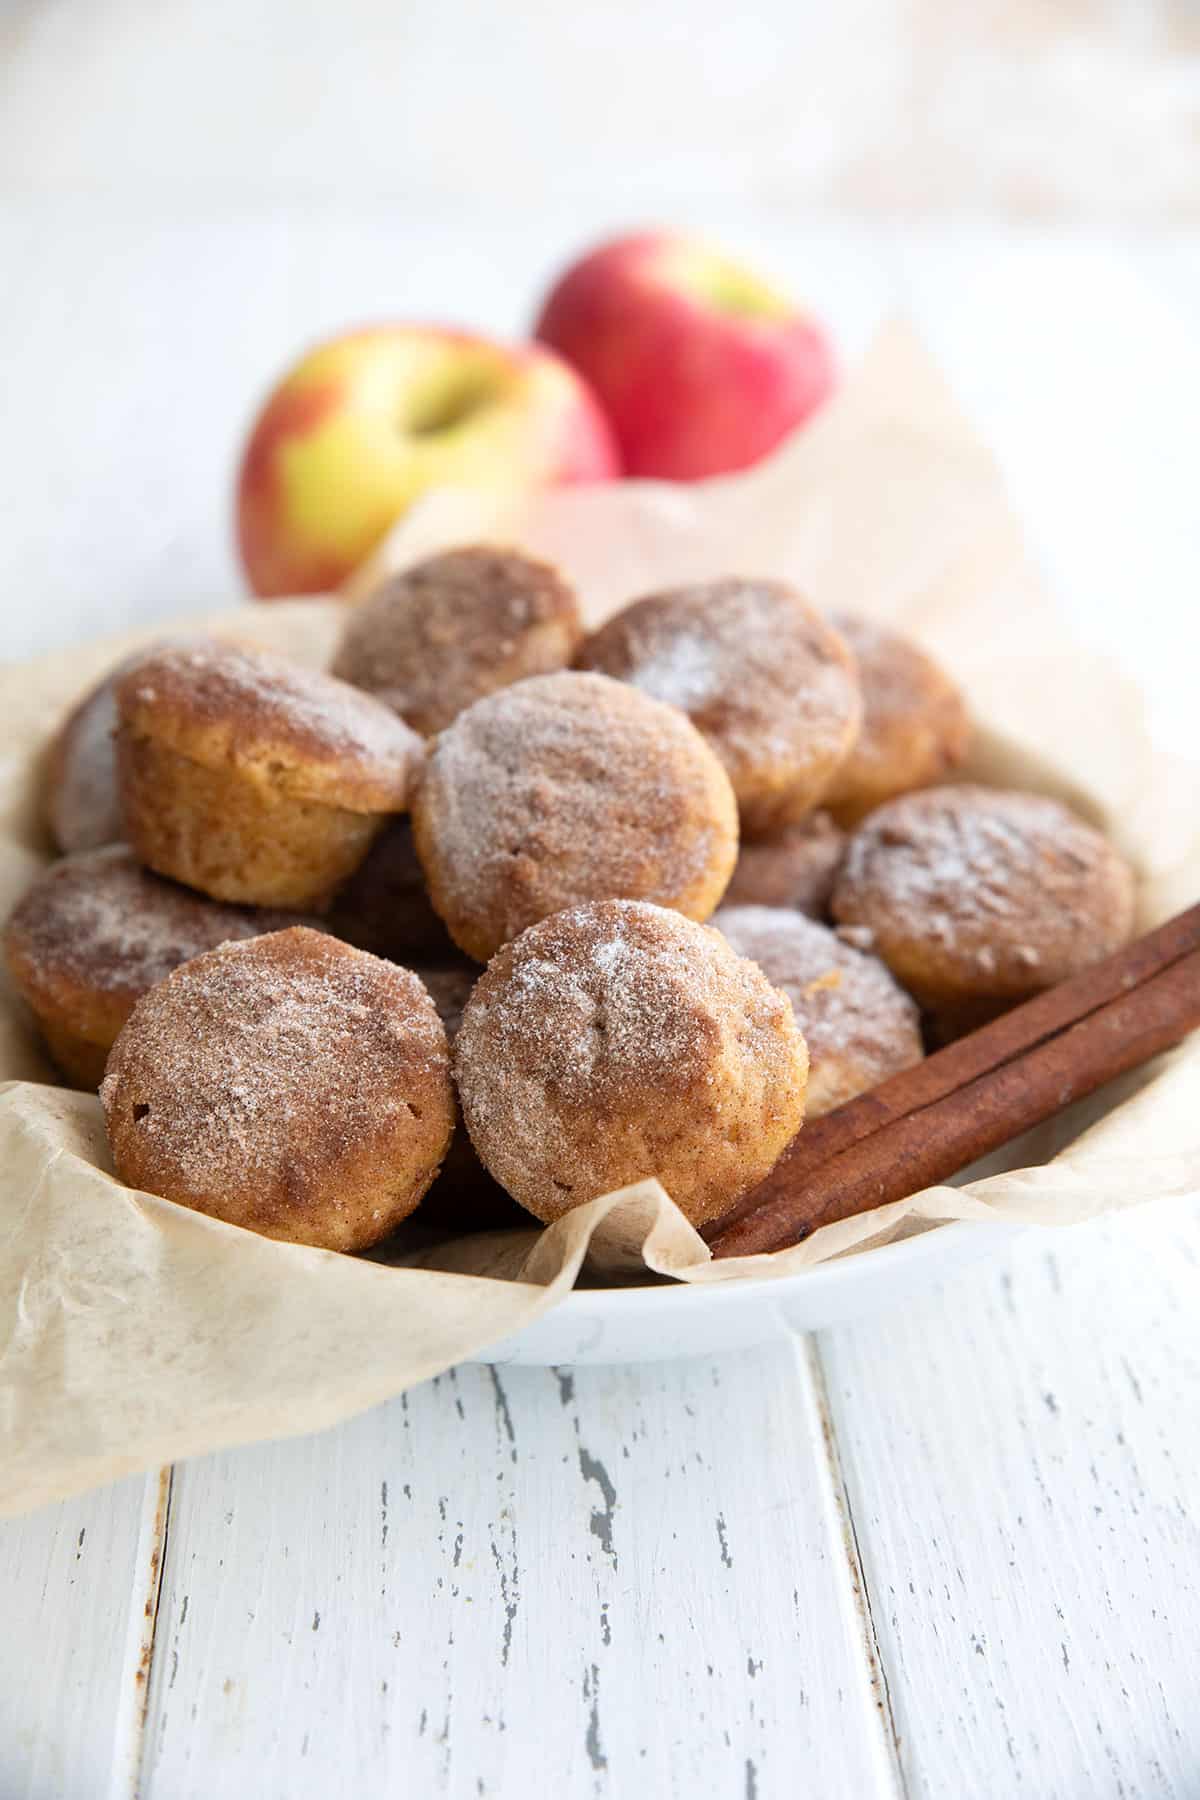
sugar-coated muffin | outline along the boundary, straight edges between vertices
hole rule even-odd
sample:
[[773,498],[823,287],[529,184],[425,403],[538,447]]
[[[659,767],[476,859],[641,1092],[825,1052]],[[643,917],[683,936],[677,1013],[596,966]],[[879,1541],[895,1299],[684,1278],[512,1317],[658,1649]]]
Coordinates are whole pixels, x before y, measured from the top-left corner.
[[340,1251],[362,1250],[380,1241],[416,1208],[448,1150],[455,1121],[446,1033],[427,990],[415,974],[303,926],[212,950],[184,964],[139,1000],[113,1048],[100,1093],[115,1167],[123,1182],[273,1238]]
[[[54,845],[65,854],[82,851],[121,841],[123,833],[118,787],[115,735],[117,724],[116,685],[121,676],[147,653],[145,647],[121,660],[75,702],[49,742],[43,766],[42,811]],[[190,640],[171,638],[161,642],[180,643]]]
[[788,995],[808,1049],[809,1063],[806,1115],[816,1118],[923,1058],[919,1009],[878,958],[847,945],[833,930],[790,909],[751,905],[720,908],[711,921],[739,954],[756,962],[773,986]]
[[703,738],[680,712],[604,675],[565,672],[526,680],[477,702],[433,741],[413,802],[413,836],[434,906],[460,947],[481,962],[535,921],[580,902],[613,898],[646,899],[702,920],[715,908],[728,882],[737,854],[737,808],[727,776]]
[[652,594],[624,608],[584,642],[577,665],[628,681],[646,693],[685,711],[719,756],[730,776],[739,806],[744,836],[769,835],[803,817],[819,803],[852,746],[860,727],[861,699],[853,656],[839,635],[791,586],[779,581],[729,578]]
[[115,681],[133,659],[128,659],[90,689],[77,702],[59,726],[47,750],[43,779],[43,813],[55,845],[65,853],[89,850],[120,841],[123,831],[117,786],[115,734],[116,724]]
[[840,824],[850,827],[878,805],[904,792],[938,783],[965,759],[970,743],[970,722],[964,697],[955,682],[928,653],[910,639],[860,616],[838,613],[831,621],[855,654],[863,696],[863,722],[851,752],[836,774],[824,800]]
[[4,928],[4,954],[12,982],[32,1010],[54,1062],[75,1085],[97,1088],[111,1047],[139,997],[183,962],[228,940],[243,939],[298,923],[295,914],[236,907],[211,900],[142,869],[126,846],[112,845],[70,856],[42,871],[20,900]]
[[871,944],[903,985],[926,1007],[955,1009],[990,1001],[1014,1002],[1053,985],[1119,947],[1131,933],[1134,915],[1133,871],[1113,845],[1059,802],[1041,795],[965,784],[918,790],[873,811],[852,836],[831,902],[839,923],[869,932]]
[[654,904],[616,900],[572,908],[541,921],[499,952],[472,991],[456,1041],[455,1069],[465,1122],[482,1161],[510,1194],[539,1219],[549,1221],[598,1195],[655,1175],[694,1225],[717,1216],[764,1178],[803,1120],[807,1054],[789,1002],[754,964],[736,954],[720,934]]
[[432,907],[423,871],[414,848],[410,819],[402,816],[389,822],[373,843],[361,865],[335,895],[328,921],[335,934],[361,948],[406,964],[453,960],[458,954],[444,924]]
[[788,907],[815,919],[826,918],[832,889],[845,851],[846,835],[822,809],[768,837],[743,842],[723,904]]
[[570,664],[582,632],[576,595],[566,579],[548,564],[516,550],[479,545],[444,552],[388,579],[365,603],[350,613],[333,667],[334,674],[381,699],[423,735],[435,734],[475,700],[521,679],[562,669]]
[[387,706],[347,684],[267,652],[211,643],[153,650],[128,670],[117,683],[119,783],[125,833],[142,862],[159,872],[222,900],[320,910],[360,863],[387,817],[405,810],[422,751],[421,740]]

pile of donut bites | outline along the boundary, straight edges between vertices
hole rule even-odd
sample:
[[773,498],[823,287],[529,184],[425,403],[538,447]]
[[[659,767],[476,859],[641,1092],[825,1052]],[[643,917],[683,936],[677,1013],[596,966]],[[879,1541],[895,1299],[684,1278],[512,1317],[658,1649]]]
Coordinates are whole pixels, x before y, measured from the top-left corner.
[[514,550],[478,545],[448,552],[393,578],[347,618],[331,674],[214,638],[165,641],[121,665],[81,700],[59,730],[46,764],[45,817],[64,856],[40,875],[6,924],[6,964],[58,1067],[75,1085],[99,1088],[115,1170],[124,1182],[278,1239],[352,1252],[378,1243],[418,1207],[446,1232],[519,1217],[512,1200],[540,1220],[653,1175],[697,1227],[718,1218],[766,1176],[801,1124],[921,1059],[925,1041],[943,1041],[1113,950],[1131,933],[1134,883],[1128,864],[1097,831],[1050,798],[948,780],[969,748],[967,708],[949,676],[913,642],[857,617],[824,618],[785,582],[727,577],[642,597],[585,636],[575,593],[557,569]]

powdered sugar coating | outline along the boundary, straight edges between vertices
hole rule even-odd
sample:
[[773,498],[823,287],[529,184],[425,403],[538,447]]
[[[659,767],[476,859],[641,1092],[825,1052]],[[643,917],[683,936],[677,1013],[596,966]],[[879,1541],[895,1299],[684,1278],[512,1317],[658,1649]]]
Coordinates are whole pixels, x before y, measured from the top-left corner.
[[416,975],[303,927],[221,947],[186,963],[141,999],[113,1049],[100,1093],[118,1173],[128,1183],[272,1236],[346,1251],[377,1242],[413,1209],[438,1169],[454,1126],[446,1035],[429,996]]
[[783,582],[729,578],[649,595],[625,608],[585,642],[578,664],[608,673],[686,712],[723,761],[737,794],[744,829],[753,836],[777,829],[812,810],[848,752],[859,727],[860,697],[852,656],[835,632],[796,591]]
[[143,649],[125,658],[79,699],[59,728],[48,751],[45,792],[45,815],[54,843],[65,853],[82,851],[121,841],[123,836],[114,737],[117,724],[116,684],[121,676],[147,653]]
[[519,551],[479,545],[444,552],[390,578],[370,599],[350,613],[333,667],[335,674],[379,698],[424,735],[441,730],[471,702],[518,680],[568,666],[582,631],[575,592],[556,569]]
[[714,754],[682,714],[602,675],[565,672],[520,682],[470,706],[434,742],[413,803],[413,833],[434,905],[457,943],[480,961],[538,919],[582,901],[618,897],[649,899],[702,919],[719,901],[736,859],[737,815],[730,784]]
[[970,743],[970,724],[964,697],[949,676],[926,651],[910,639],[861,616],[838,613],[831,621],[856,656],[863,698],[863,719],[856,742],[825,795],[840,823],[851,825],[873,808],[896,795],[940,781],[965,758]]
[[520,1203],[545,1220],[612,1188],[656,1174],[694,1223],[716,1215],[767,1173],[802,1119],[806,1055],[788,1003],[753,964],[737,956],[721,936],[668,910],[638,902],[616,900],[562,911],[530,929],[496,956],[470,996],[456,1045],[455,1066],[464,1114],[474,1145],[492,1173]]
[[207,767],[240,770],[277,783],[296,796],[327,802],[355,812],[398,811],[404,807],[422,752],[421,739],[383,703],[334,677],[268,652],[213,641],[159,648],[138,659],[117,682],[120,731],[149,737]]
[[243,908],[218,903],[144,870],[125,846],[113,845],[66,857],[43,872],[18,903],[6,926],[6,942],[18,950],[27,978],[56,992],[64,983],[132,1001],[187,959],[229,940],[243,939],[299,923],[297,916],[277,911]]
[[720,908],[711,921],[739,954],[755,962],[773,985],[788,995],[809,1052],[808,1116],[818,1116],[923,1058],[918,1008],[879,960],[847,945],[829,928],[788,909],[752,905]]
[[851,838],[831,906],[840,923],[870,929],[879,953],[902,983],[928,1005],[988,998],[1014,999],[1052,985],[1113,950],[1128,938],[1133,926],[1134,886],[1132,870],[1111,844],[1057,801],[1041,795],[964,784],[910,793],[875,810]]
[[46,797],[46,817],[56,844],[65,852],[88,850],[121,840],[122,826],[116,776],[116,758],[113,740],[117,718],[113,675],[85,695],[63,724],[51,750]]

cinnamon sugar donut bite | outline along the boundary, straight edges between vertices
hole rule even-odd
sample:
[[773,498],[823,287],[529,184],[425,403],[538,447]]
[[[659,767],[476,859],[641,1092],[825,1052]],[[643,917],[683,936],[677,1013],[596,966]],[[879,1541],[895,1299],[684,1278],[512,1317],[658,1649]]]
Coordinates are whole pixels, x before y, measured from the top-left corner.
[[297,923],[295,914],[239,908],[214,902],[142,869],[125,846],[111,846],[67,857],[40,874],[12,912],[4,931],[4,954],[12,982],[32,1010],[54,1062],[75,1085],[97,1088],[111,1047],[139,997],[181,963],[224,942],[252,937]]
[[846,836],[826,811],[818,811],[768,837],[742,843],[734,872],[724,899],[724,905],[755,905],[790,908],[817,920],[827,916],[829,901],[845,849]]
[[420,739],[382,703],[331,677],[266,652],[213,642],[151,651],[117,682],[119,780],[125,832],[141,860],[155,870],[222,900],[320,910],[358,865],[388,816],[404,810],[421,753]]
[[413,973],[303,927],[222,946],[186,963],[139,1000],[113,1049],[100,1093],[116,1172],[125,1183],[273,1238],[340,1251],[363,1250],[388,1235],[421,1201],[448,1149],[455,1120],[446,1034],[427,990]]
[[413,835],[434,905],[458,946],[480,961],[541,918],[583,901],[622,897],[651,900],[699,920],[709,916],[725,889],[737,854],[737,811],[729,780],[703,738],[680,712],[602,675],[565,672],[528,679],[473,704],[433,742],[413,803]]
[[[116,685],[122,675],[146,654],[145,647],[122,660],[78,699],[57,729],[48,747],[43,772],[43,814],[55,845],[66,854],[122,841],[123,831],[118,788],[115,736],[117,724]],[[163,642],[177,643],[187,640],[169,639]]]
[[123,831],[118,792],[114,735],[117,721],[115,690],[117,680],[135,658],[126,659],[79,699],[57,730],[49,746],[44,767],[43,812],[55,845],[65,853],[84,851],[121,841]]
[[438,732],[473,701],[523,678],[568,667],[582,632],[575,592],[553,567],[518,551],[479,545],[444,552],[392,577],[361,606],[351,611],[333,667],[334,674],[381,699],[424,736]]
[[1040,795],[964,784],[919,790],[874,810],[852,838],[832,900],[833,915],[843,925],[862,928],[898,980],[926,1006],[937,1009],[1016,1001],[1059,982],[1119,947],[1132,932],[1135,884],[1130,866],[1107,840],[1057,801]]
[[657,593],[628,605],[585,641],[577,665],[613,676],[685,711],[724,763],[737,797],[744,835],[766,835],[806,815],[820,800],[851,748],[859,728],[861,699],[852,655],[840,637],[795,590],[783,582],[729,578]]
[[766,1175],[803,1120],[807,1055],[787,998],[717,933],[656,905],[610,900],[561,912],[532,927],[495,957],[472,992],[456,1044],[455,1067],[463,1113],[474,1145],[491,1174],[529,1211],[544,1222],[609,1191],[654,1175],[696,1226],[724,1211]]
[[941,781],[965,758],[970,742],[970,722],[962,692],[937,662],[913,641],[857,615],[835,614],[831,620],[856,657],[863,696],[863,719],[857,740],[826,793],[825,803],[841,825],[851,827],[875,807],[900,794]]
[[919,1010],[881,961],[846,944],[830,929],[789,909],[752,905],[721,908],[711,921],[738,953],[756,963],[773,986],[788,995],[810,1056],[805,1115],[816,1118],[891,1076],[923,1059]]

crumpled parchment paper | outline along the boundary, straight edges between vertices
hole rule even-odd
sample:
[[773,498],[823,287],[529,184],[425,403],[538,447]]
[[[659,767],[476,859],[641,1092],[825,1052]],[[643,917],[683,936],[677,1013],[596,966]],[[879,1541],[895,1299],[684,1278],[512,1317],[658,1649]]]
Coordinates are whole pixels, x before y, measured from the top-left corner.
[[[653,1180],[583,1206],[550,1228],[456,1241],[393,1264],[275,1243],[119,1184],[111,1175],[98,1100],[57,1087],[28,1024],[8,993],[0,997],[0,1349],[0,1512],[21,1510],[133,1471],[227,1444],[315,1430],[371,1405],[518,1330],[569,1291],[588,1251],[611,1273],[653,1272],[689,1282],[769,1280],[946,1220],[1001,1218],[1057,1225],[1200,1186],[1200,1039],[1025,1139],[1007,1160],[1030,1164],[939,1189],[821,1231],[792,1252],[711,1264],[704,1244]],[[514,513],[484,495],[442,492],[412,512],[383,548],[370,575],[478,536],[523,543],[558,560],[577,581],[591,620],[660,583],[733,571],[794,578],[820,606],[852,608],[903,625],[941,656],[965,684],[981,727],[971,775],[1059,794],[1113,833],[1141,870],[1141,924],[1163,918],[1200,893],[1200,788],[1193,773],[1153,753],[1136,693],[1113,671],[1068,641],[1027,560],[992,460],[962,424],[936,371],[905,327],[890,327],[825,415],[753,473],[688,487],[642,482],[547,494]],[[5,913],[49,851],[36,811],[38,761],[49,732],[77,693],[148,633],[45,658],[0,676],[0,906]],[[329,658],[344,601],[246,606],[200,624],[319,663]]]

